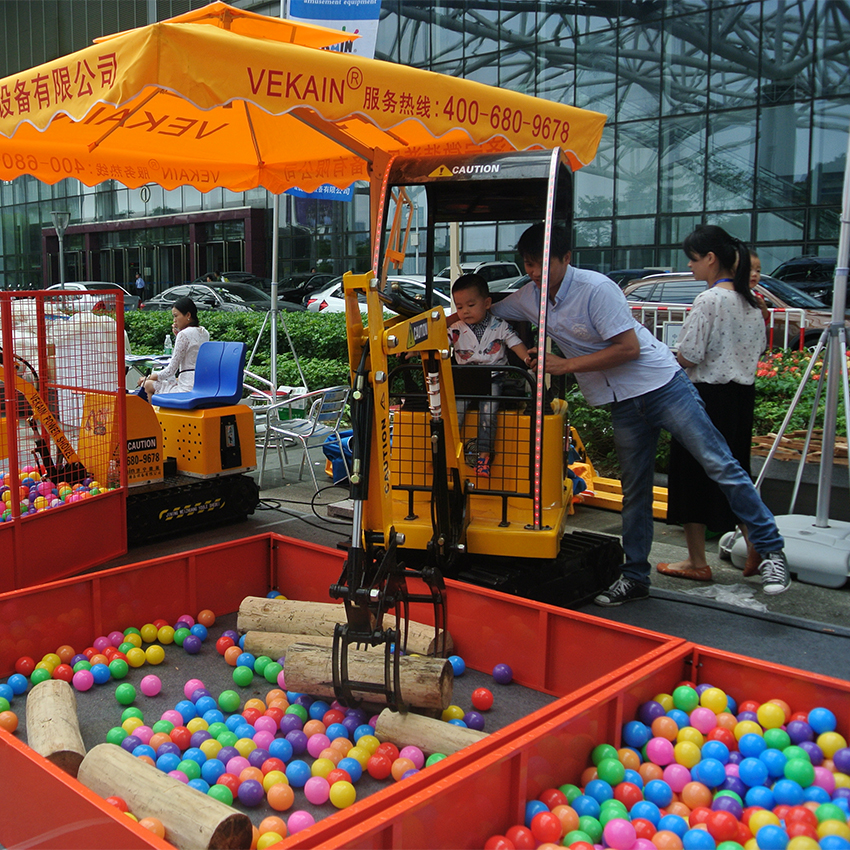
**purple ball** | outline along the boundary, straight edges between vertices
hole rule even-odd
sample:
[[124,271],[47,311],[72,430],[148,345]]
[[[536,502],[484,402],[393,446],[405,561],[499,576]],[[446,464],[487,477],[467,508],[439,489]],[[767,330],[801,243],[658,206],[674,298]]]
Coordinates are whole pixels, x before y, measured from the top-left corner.
[[729,752],[728,764],[739,764],[743,761],[744,757],[741,752],[737,750],[733,750]]
[[201,729],[192,734],[190,741],[190,746],[196,748],[200,748],[200,746],[203,742],[212,738],[211,734],[207,730]]
[[252,767],[261,767],[266,760],[270,758],[270,753],[266,750],[257,746],[248,756],[248,761]]
[[[193,690],[190,699],[192,703],[197,703],[202,697],[207,696],[211,696],[210,692],[207,688],[203,687],[204,688],[197,688]],[[185,640],[184,642],[184,649],[185,647]]]
[[696,685],[696,689],[697,694],[701,696],[704,691],[714,687],[713,685],[705,683]]
[[743,799],[747,791],[747,787],[737,776],[728,776],[726,780],[719,786],[718,790],[730,790],[734,792]]
[[463,719],[468,728],[479,731],[483,731],[485,725],[485,721],[483,715],[476,711],[469,711],[464,715]]
[[724,795],[715,797],[711,805],[712,811],[725,811],[734,815],[738,819],[742,818],[743,808],[739,802],[733,797]]
[[638,719],[647,726],[651,726],[653,721],[657,718],[666,715],[665,709],[658,701],[651,700],[644,703],[639,707],[638,714]]
[[303,727],[303,721],[297,714],[286,714],[281,718],[280,725],[280,730],[285,736],[294,731],[300,731]]
[[180,755],[182,750],[173,742],[169,741],[162,744],[157,748],[156,753],[157,758],[165,754],[172,753],[170,754]]
[[787,725],[786,730],[793,744],[798,745],[804,741],[815,741],[815,736],[814,731],[810,725],[805,721],[797,720],[792,720]]
[[799,747],[809,755],[812,765],[817,766],[822,765],[824,758],[824,754],[820,746],[813,741],[804,741],[800,742]]
[[296,698],[295,703],[296,705],[300,705],[308,709],[314,700],[313,698],[305,694],[301,694]]
[[239,751],[234,747],[222,747],[216,755],[216,758],[226,765],[230,759],[240,755]]
[[512,681],[513,673],[511,668],[508,664],[500,663],[494,666],[492,673],[493,679],[499,684],[508,684]]
[[265,794],[263,786],[259,781],[249,779],[242,782],[238,788],[238,798],[240,802],[249,807],[253,807],[258,805],[265,799]]
[[121,747],[131,753],[132,753],[134,749],[144,743],[139,738],[133,735],[129,735],[121,741]]
[[343,720],[341,725],[347,729],[350,734],[353,733],[358,726],[362,725],[359,718],[355,716],[348,716]]
[[285,738],[291,745],[295,756],[299,755],[306,751],[308,739],[306,735],[299,729],[288,732],[285,736]]
[[749,711],[740,712],[737,716],[737,720],[740,722],[745,721],[751,721],[758,722],[758,718],[756,712]]
[[221,637],[230,637],[234,642],[234,644],[239,645],[240,636],[237,631],[231,630],[227,630],[222,633]]
[[[846,773],[850,772],[850,747],[845,747],[836,751],[833,756],[833,763],[836,770],[842,773]],[[850,789],[837,789],[840,790],[850,790]]]
[[193,655],[200,652],[202,645],[201,639],[195,635],[191,634],[185,637],[183,644],[184,651]]
[[850,788],[844,787],[836,788],[832,796],[834,801],[841,799],[850,801]]

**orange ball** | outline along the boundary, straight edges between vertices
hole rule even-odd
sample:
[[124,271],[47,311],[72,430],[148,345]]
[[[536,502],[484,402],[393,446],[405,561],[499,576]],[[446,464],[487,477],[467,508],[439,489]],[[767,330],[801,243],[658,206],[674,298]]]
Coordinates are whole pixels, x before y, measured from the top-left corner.
[[580,786],[585,787],[590,782],[598,778],[598,772],[596,766],[586,768],[582,773],[580,780]]
[[146,817],[139,820],[139,825],[155,834],[160,838],[165,838],[165,830],[164,826],[160,820],[154,817]]
[[260,699],[256,698],[248,699],[243,707],[243,713],[245,709],[254,709],[261,712],[265,712],[266,708],[266,704]]
[[146,755],[142,755],[137,757],[138,760],[146,763],[155,768],[155,764],[154,759]]
[[331,761],[336,767],[344,756],[338,748],[336,749],[329,746],[321,751],[318,757],[320,759],[325,759]]
[[267,798],[270,807],[277,811],[286,811],[293,805],[294,799],[294,793],[292,788],[286,783],[281,782],[274,785],[268,789]]
[[305,723],[302,730],[303,734],[307,736],[308,739],[315,734],[324,734],[326,730],[325,724],[316,719],[311,719]]
[[89,659],[89,663],[93,666],[96,664],[103,664],[108,666],[109,660],[106,656],[100,653],[97,653]]
[[262,835],[267,832],[273,832],[277,833],[283,837],[286,837],[287,833],[287,828],[283,819],[276,816],[269,816],[262,820],[258,828],[260,835]]
[[196,621],[208,628],[214,625],[216,618],[214,612],[209,609],[204,609],[198,613]]
[[645,762],[639,766],[638,772],[644,781],[645,784],[654,779],[663,779],[663,771],[662,767],[651,762]]
[[659,850],[680,850],[683,846],[681,839],[676,833],[668,830],[659,830],[649,839],[655,846]]
[[354,745],[350,739],[341,737],[333,740],[330,745],[330,749],[336,750],[341,753],[343,757],[347,755]]
[[557,805],[552,809],[552,813],[556,815],[561,822],[562,828],[562,836],[570,832],[579,828],[579,817],[577,812],[569,805]]
[[736,716],[728,712],[722,712],[716,716],[717,718],[717,726],[729,731],[733,731],[738,722]]
[[231,666],[236,666],[237,661],[243,650],[237,645],[228,647],[224,654],[224,658],[226,663]]
[[667,814],[673,814],[678,815],[686,820],[690,814],[691,810],[685,803],[679,800],[674,800],[667,806],[665,810]]
[[62,645],[56,651],[56,653],[60,658],[63,663],[69,663],[76,654],[75,650],[70,645]]
[[252,838],[249,850],[258,850],[258,843],[260,838],[260,834],[258,829],[256,825],[252,824]]
[[654,719],[651,725],[652,736],[664,738],[670,741],[676,740],[679,730],[678,725],[674,719],[666,715],[662,715]]
[[240,782],[244,782],[248,780],[256,780],[262,784],[265,776],[260,768],[252,767],[254,766],[245,768],[240,772],[239,777]]
[[781,707],[785,715],[785,721],[786,723],[790,720],[792,713],[791,707],[786,701],[779,698],[773,698],[767,701]]
[[400,781],[405,773],[410,770],[415,768],[413,761],[407,758],[400,757],[393,762],[391,770],[394,781]]
[[692,810],[699,807],[710,807],[712,800],[712,795],[710,789],[700,782],[688,782],[681,791],[682,802]]
[[284,691],[278,688],[272,688],[266,695],[266,704],[270,707],[272,706],[273,700],[282,699],[286,702],[287,706],[289,704]]
[[0,712],[0,728],[1,728],[10,733],[14,733],[18,726],[18,717],[13,711],[6,711]]
[[640,765],[640,755],[631,748],[621,748],[618,752],[618,759],[625,768],[637,771]]

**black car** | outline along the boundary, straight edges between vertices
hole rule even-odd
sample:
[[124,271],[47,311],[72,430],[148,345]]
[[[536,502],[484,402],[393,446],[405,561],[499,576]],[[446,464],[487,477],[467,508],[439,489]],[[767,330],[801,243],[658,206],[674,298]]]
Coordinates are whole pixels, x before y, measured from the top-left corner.
[[323,289],[338,276],[330,273],[305,272],[290,274],[278,283],[278,297],[293,303],[304,303],[313,292]]
[[832,299],[836,262],[836,258],[814,256],[813,255],[795,258],[783,263],[772,272],[771,277],[790,283],[813,297],[826,303],[830,303]]
[[[209,282],[188,284],[173,287],[147,300],[144,304],[144,310],[171,310],[176,300],[183,296],[188,296],[194,301],[199,310],[216,310],[228,312],[268,312],[271,308],[271,298],[257,287],[242,283]],[[303,311],[303,306],[278,299],[279,310],[290,312]]]
[[619,269],[605,272],[606,276],[612,279],[622,288],[635,280],[654,274],[665,273],[665,269],[653,267],[645,268]]

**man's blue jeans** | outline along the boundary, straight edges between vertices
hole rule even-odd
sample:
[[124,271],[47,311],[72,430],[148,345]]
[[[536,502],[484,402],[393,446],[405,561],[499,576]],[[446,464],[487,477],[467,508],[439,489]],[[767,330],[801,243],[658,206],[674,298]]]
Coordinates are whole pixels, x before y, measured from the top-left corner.
[[653,536],[652,491],[658,439],[661,429],[667,430],[689,451],[721,489],[735,514],[746,527],[752,544],[759,553],[764,554],[781,550],[785,546],[772,514],[764,505],[749,476],[733,457],[724,438],[710,420],[698,393],[682,369],[667,385],[638,397],[611,404],[616,449],[621,468],[623,498],[622,517],[623,543],[626,559],[622,574],[647,586],[650,582],[650,565],[648,560]]

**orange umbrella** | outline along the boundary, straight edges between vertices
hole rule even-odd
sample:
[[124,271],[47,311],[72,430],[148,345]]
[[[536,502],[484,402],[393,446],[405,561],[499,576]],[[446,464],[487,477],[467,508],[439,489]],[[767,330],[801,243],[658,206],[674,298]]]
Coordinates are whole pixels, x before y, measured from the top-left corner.
[[605,120],[604,115],[462,79],[322,48],[350,40],[353,36],[324,28],[251,14],[217,1],[196,12],[100,39],[90,47],[0,80],[0,180],[30,174],[50,185],[69,176],[91,186],[111,178],[131,188],[154,182],[168,189],[189,184],[204,192],[216,186],[238,191],[262,186],[277,194],[294,186],[310,192],[325,183],[343,187],[370,178],[371,164],[397,152],[430,154],[562,147],[574,170],[593,160]]

